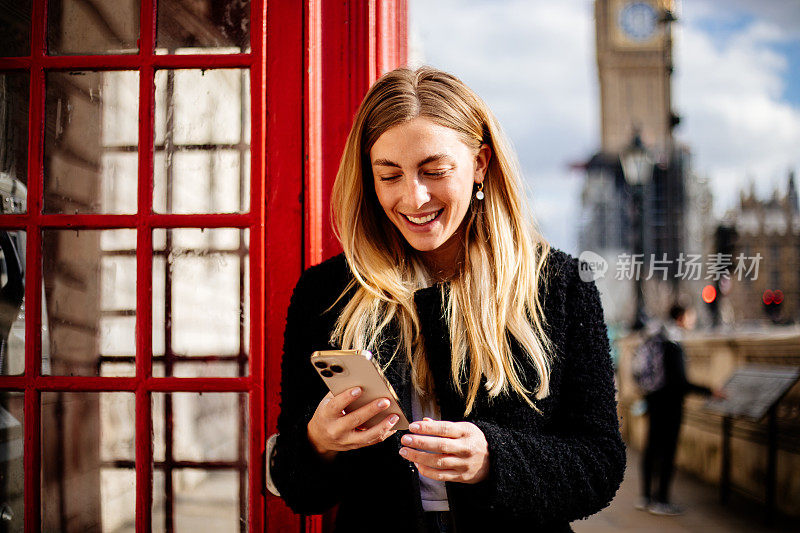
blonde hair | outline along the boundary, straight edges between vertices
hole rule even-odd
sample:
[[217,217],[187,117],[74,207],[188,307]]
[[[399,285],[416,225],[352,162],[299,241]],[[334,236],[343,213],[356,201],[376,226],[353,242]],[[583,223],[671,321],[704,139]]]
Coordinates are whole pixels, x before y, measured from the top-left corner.
[[[546,333],[539,283],[550,247],[537,228],[526,205],[523,185],[515,157],[496,119],[483,101],[458,78],[427,65],[415,70],[400,68],[387,73],[375,82],[359,107],[342,156],[331,197],[333,224],[354,278],[340,296],[340,301],[352,292],[336,322],[330,341],[347,349],[370,349],[383,363],[385,358],[380,352],[381,338],[391,336],[389,326],[394,323],[400,339],[385,366],[401,350],[411,363],[413,384],[424,401],[430,401],[433,384],[420,335],[420,325],[414,302],[414,292],[428,284],[421,260],[385,215],[376,197],[369,153],[376,140],[390,128],[419,116],[458,132],[462,140],[476,152],[483,142],[493,149],[484,181],[485,200],[472,202],[467,217],[462,268],[450,282],[449,292],[442,286],[444,315],[449,325],[452,354],[451,374],[456,389],[466,397],[465,417],[472,411],[483,377],[490,398],[512,389],[538,411],[530,395],[540,400],[549,394],[552,345]],[[535,392],[525,388],[512,348],[515,342],[539,375]]]

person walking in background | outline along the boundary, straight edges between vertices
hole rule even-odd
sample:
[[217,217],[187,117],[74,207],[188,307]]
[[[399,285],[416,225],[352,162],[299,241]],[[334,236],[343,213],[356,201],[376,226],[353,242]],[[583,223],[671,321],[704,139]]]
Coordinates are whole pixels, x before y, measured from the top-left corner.
[[[669,311],[670,321],[664,325],[654,338],[660,344],[661,363],[655,366],[662,375],[658,389],[646,394],[645,399],[649,416],[648,437],[642,464],[643,484],[642,496],[636,507],[656,515],[673,516],[683,514],[683,509],[670,501],[669,492],[674,470],[674,461],[683,413],[683,398],[688,393],[722,396],[721,392],[688,381],[685,369],[685,356],[681,341],[684,331],[693,329],[696,321],[696,314],[694,310],[675,303]],[[652,489],[655,481],[657,485],[654,493]]]

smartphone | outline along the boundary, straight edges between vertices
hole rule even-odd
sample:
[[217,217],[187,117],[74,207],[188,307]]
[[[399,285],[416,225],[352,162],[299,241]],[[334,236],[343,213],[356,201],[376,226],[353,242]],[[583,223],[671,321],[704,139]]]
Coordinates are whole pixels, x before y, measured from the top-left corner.
[[393,429],[408,430],[409,421],[401,409],[399,400],[394,390],[370,352],[365,350],[326,350],[314,352],[310,359],[312,364],[332,393],[336,395],[350,388],[358,386],[362,388],[362,394],[346,407],[345,412],[350,412],[380,398],[387,398],[390,402],[389,407],[364,423],[361,427],[370,428],[379,423],[392,413],[396,414],[400,417]]

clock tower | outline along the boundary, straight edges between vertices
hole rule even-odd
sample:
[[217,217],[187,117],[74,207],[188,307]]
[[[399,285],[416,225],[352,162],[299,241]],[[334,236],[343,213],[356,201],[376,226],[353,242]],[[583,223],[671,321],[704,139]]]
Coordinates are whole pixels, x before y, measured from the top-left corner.
[[672,130],[675,120],[671,110],[670,82],[672,66],[670,25],[674,0],[595,0],[596,18],[597,57],[600,91],[602,152],[616,155],[630,144],[637,131],[644,145],[659,159],[667,158],[672,150]]
[[582,192],[578,242],[580,250],[592,250],[614,265],[624,253],[640,264],[641,270],[633,283],[606,280],[605,290],[618,296],[610,320],[618,322],[631,320],[632,326],[639,326],[644,316],[663,315],[679,294],[700,294],[698,289],[678,275],[678,259],[681,254],[703,254],[706,250],[699,223],[706,219],[693,203],[700,189],[691,171],[688,147],[673,141],[673,128],[679,121],[671,107],[672,42],[671,31],[676,0],[595,0],[596,47],[600,95],[601,125],[601,148],[585,162],[586,178]]

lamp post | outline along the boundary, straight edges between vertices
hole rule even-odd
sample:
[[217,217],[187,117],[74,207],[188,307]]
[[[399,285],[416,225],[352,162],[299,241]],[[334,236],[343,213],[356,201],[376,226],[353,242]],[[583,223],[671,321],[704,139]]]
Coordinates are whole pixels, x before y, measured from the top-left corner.
[[[644,207],[644,189],[651,179],[653,172],[653,160],[641,141],[639,133],[635,131],[631,144],[620,153],[620,161],[625,180],[632,190],[633,208],[635,219],[635,249],[634,253],[644,255],[644,241],[643,237],[644,223],[643,217]],[[636,282],[636,308],[632,326],[633,330],[640,329],[644,326],[645,312],[643,286],[641,275],[637,275]]]

